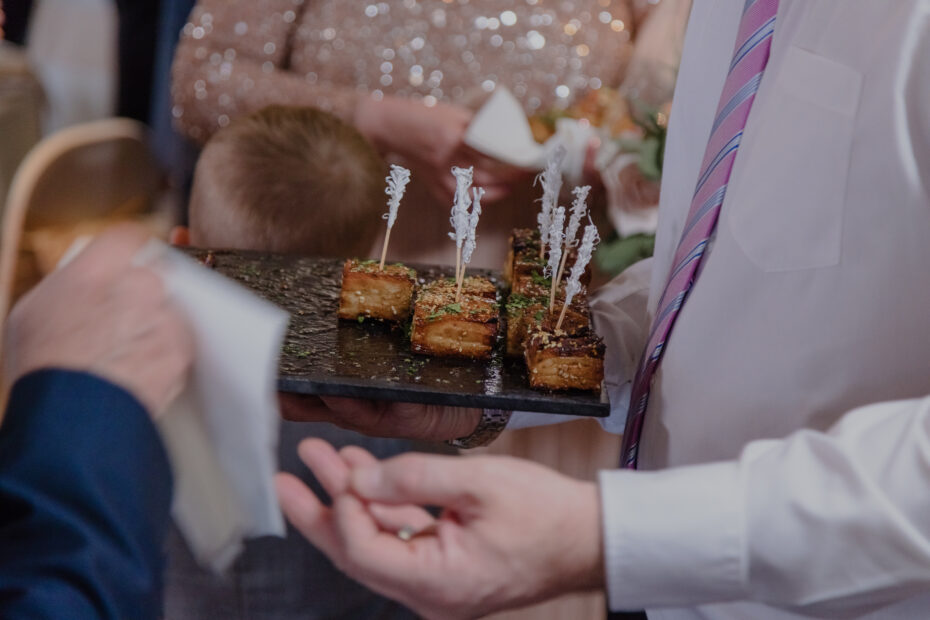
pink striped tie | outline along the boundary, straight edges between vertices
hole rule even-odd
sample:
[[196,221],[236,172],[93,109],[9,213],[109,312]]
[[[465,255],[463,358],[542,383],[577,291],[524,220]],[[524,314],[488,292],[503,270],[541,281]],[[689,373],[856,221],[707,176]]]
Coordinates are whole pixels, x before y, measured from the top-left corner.
[[733,58],[720,100],[687,220],[675,254],[673,263],[633,385],[631,401],[623,440],[622,467],[636,468],[639,444],[653,377],[660,361],[671,330],[694,282],[697,270],[716,225],[732,168],[752,105],[768,60],[779,0],[747,0],[740,25]]

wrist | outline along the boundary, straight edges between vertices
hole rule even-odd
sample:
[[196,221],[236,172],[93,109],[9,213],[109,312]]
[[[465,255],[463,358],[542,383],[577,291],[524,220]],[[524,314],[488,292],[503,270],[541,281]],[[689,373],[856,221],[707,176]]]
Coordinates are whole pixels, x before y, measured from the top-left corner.
[[359,98],[354,115],[354,124],[357,130],[372,143],[375,148],[383,154],[384,150],[383,127],[386,116],[383,112],[385,107],[384,99],[377,99],[372,96]]
[[[366,137],[381,155],[396,154],[403,156],[408,141],[415,140],[417,136],[405,122],[409,115],[411,107],[417,104],[408,100],[386,95],[377,98],[373,96],[362,97],[356,106],[354,118],[355,126],[362,135]],[[418,121],[422,120],[421,115],[415,114],[414,118]],[[397,141],[397,136],[402,136],[402,141]]]
[[599,488],[596,483],[577,481],[577,495],[570,516],[570,522],[564,525],[565,531],[575,533],[565,539],[571,545],[560,554],[560,559],[568,569],[557,586],[565,592],[596,590],[603,590],[605,586],[605,571]]

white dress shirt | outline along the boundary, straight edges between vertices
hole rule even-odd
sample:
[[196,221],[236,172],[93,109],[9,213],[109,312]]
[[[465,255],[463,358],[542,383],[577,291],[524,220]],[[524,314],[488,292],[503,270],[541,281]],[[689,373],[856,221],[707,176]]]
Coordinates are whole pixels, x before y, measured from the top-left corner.
[[[653,385],[640,448],[640,467],[651,472],[610,471],[601,474],[608,595],[612,609],[648,608],[650,618],[779,619],[799,616],[930,619],[930,399],[868,404],[930,394],[930,54],[930,0],[781,0],[769,63],[745,131],[711,249],[671,335]],[[605,427],[621,432],[629,397],[629,383],[682,231],[745,2],[737,0],[695,0],[689,25],[669,131],[655,257],[622,274],[591,306],[608,348],[607,380],[613,411]],[[515,414],[513,427],[529,419]]]

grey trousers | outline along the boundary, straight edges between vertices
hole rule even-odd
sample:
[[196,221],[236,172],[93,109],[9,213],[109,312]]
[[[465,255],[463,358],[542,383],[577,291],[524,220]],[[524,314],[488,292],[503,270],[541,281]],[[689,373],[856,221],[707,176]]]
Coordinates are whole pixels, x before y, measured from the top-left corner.
[[[237,559],[228,575],[221,577],[199,568],[178,533],[173,531],[167,543],[168,562],[165,578],[165,620],[298,620],[349,619],[396,620],[417,618],[415,614],[399,605],[372,592],[343,574],[289,525],[286,539],[269,537],[248,541],[244,553]],[[451,453],[451,449],[440,446],[426,446],[403,440],[373,439],[325,424],[283,422],[279,450],[279,469],[300,476],[322,498],[325,494],[295,453],[300,439],[310,436],[323,438],[336,446],[359,445],[381,458],[413,450]]]

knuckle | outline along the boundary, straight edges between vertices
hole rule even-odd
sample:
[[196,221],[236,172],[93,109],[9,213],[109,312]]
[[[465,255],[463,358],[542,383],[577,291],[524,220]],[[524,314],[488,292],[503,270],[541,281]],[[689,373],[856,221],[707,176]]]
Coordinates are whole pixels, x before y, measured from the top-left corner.
[[362,575],[366,571],[367,561],[370,556],[370,552],[364,543],[360,542],[355,536],[347,536],[343,538],[343,547],[340,559],[342,566],[339,568],[348,574],[358,577]]
[[329,559],[338,570],[346,574],[351,574],[351,569],[347,560],[345,550],[341,551],[343,552],[335,553],[329,556]]
[[130,222],[121,222],[110,227],[96,238],[89,249],[113,258],[119,258],[128,259],[146,243],[151,236],[141,225]]
[[174,368],[177,374],[182,375],[189,369],[192,364],[193,358],[192,352],[187,348],[180,346],[173,346],[170,350],[168,363]]
[[150,301],[159,301],[165,299],[167,295],[166,289],[162,278],[149,268],[145,267],[134,267],[126,272],[124,278],[127,288],[135,295]]
[[163,291],[161,283],[155,275],[149,274],[143,269],[133,269],[124,272],[112,280],[106,289],[106,294],[115,311],[131,314],[136,322],[143,319],[151,320],[158,317],[163,300]]
[[422,458],[414,455],[404,455],[396,459],[394,469],[394,484],[397,489],[403,492],[409,492],[421,489],[426,481],[427,470],[424,466]]
[[31,297],[28,297],[23,299],[13,307],[7,318],[6,323],[4,327],[6,332],[11,332],[19,330],[27,321],[30,315],[29,309]]
[[353,538],[349,538],[346,542],[344,558],[347,570],[356,574],[363,569],[367,553],[363,546]]
[[166,315],[165,321],[170,334],[170,340],[180,353],[188,357],[192,356],[194,352],[194,338],[192,330],[185,317],[175,308],[171,306],[167,306],[164,311]]
[[138,224],[128,223],[122,223],[112,226],[92,240],[67,268],[70,271],[81,274],[92,279],[112,274],[121,267],[128,264],[132,258],[150,237],[149,233]]

